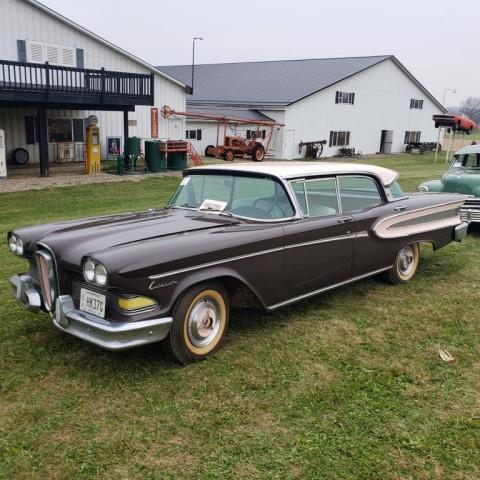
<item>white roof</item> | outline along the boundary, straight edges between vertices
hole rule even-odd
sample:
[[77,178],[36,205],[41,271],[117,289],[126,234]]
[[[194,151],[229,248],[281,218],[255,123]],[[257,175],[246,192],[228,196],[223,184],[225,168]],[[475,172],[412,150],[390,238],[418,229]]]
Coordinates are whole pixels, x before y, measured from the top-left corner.
[[328,162],[295,162],[287,161],[285,162],[251,162],[227,164],[214,164],[191,168],[190,170],[228,170],[272,175],[280,178],[287,179],[321,175],[350,174],[370,174],[378,177],[385,186],[389,186],[397,179],[398,175],[396,171],[373,165],[354,163]]
[[460,154],[479,153],[480,153],[480,145],[476,144],[474,145],[472,145],[466,146],[462,148],[455,152],[455,155]]

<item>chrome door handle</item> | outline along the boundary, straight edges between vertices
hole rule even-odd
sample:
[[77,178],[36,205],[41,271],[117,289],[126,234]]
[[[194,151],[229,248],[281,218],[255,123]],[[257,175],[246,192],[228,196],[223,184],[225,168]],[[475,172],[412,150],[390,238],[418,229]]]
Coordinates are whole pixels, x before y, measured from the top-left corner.
[[343,217],[338,218],[337,223],[342,223],[340,224],[349,223],[353,221],[353,217],[347,216]]
[[407,209],[408,207],[405,205],[399,205],[401,206],[397,206],[393,209],[396,211],[403,211]]

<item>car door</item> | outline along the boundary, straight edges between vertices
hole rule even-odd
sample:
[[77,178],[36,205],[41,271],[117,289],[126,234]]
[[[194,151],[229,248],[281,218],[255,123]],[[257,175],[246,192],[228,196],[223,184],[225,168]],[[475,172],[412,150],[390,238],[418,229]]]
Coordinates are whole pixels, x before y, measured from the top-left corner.
[[286,298],[295,298],[343,281],[350,277],[353,257],[353,216],[341,214],[338,198],[336,177],[323,178],[305,179],[293,181],[291,185],[303,214],[304,218],[291,223],[284,226],[285,236],[284,265],[284,285]]
[[351,230],[355,233],[352,277],[364,275],[392,265],[392,262],[399,247],[399,239],[379,239],[372,231],[372,227],[378,219],[394,214],[407,207],[397,202],[393,203],[388,202],[382,185],[376,178],[364,175],[343,175],[338,177],[338,187],[341,207],[344,214],[353,216],[355,229]]

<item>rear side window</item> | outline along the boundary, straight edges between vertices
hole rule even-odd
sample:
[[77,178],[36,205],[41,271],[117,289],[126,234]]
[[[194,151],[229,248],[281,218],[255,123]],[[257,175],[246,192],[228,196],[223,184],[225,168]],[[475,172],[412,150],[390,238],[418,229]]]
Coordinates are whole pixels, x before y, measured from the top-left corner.
[[350,212],[362,210],[366,208],[375,206],[381,204],[383,201],[376,182],[372,178],[360,176],[338,176],[340,196],[343,212]]
[[336,183],[334,178],[327,178],[323,179],[293,182],[293,189],[302,210],[304,214],[313,218],[327,216],[337,214],[339,210],[336,188]]

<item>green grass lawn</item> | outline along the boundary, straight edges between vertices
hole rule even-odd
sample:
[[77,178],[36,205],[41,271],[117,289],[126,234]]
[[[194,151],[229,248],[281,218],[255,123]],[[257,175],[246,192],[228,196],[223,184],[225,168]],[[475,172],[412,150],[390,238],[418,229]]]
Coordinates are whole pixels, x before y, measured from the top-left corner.
[[[108,353],[55,330],[47,314],[30,314],[11,300],[8,277],[24,269],[24,262],[8,253],[5,241],[7,229],[26,224],[161,206],[178,183],[178,178],[153,178],[146,181],[64,188],[0,195],[0,386],[0,479],[168,478],[385,479],[480,479],[480,319],[479,314],[480,234],[474,232],[462,244],[454,243],[436,252],[422,247],[422,260],[416,279],[405,285],[393,287],[372,278],[270,314],[254,311],[234,312],[224,348],[207,361],[182,368],[162,358],[156,345],[121,353]],[[423,180],[439,177],[446,167],[442,161],[434,165],[432,156],[406,155],[368,161],[400,170],[403,188],[413,189]],[[456,359],[446,364],[438,357],[438,347],[447,349]]]

